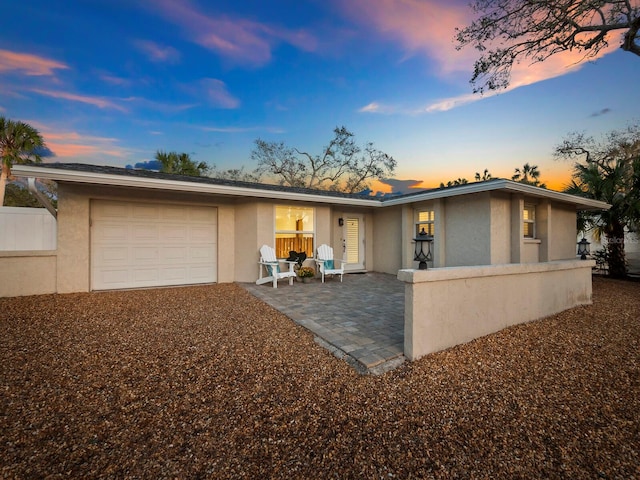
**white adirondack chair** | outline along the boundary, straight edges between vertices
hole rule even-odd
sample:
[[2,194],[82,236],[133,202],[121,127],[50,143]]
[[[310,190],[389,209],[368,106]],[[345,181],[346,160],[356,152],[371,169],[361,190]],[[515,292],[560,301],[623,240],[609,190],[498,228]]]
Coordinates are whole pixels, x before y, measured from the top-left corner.
[[342,279],[344,272],[344,267],[345,261],[338,259],[339,260],[334,259],[333,248],[325,244],[323,244],[318,247],[315,261],[322,276],[322,283],[324,283],[325,275],[340,275],[340,280],[342,283]]
[[[295,261],[291,262],[278,260],[276,257],[275,250],[267,245],[263,245],[260,249],[261,258],[260,259],[260,269],[259,278],[256,282],[257,285],[272,282],[273,284],[273,288],[277,288],[277,280],[289,278],[289,285],[293,285],[294,278],[296,274],[294,270]],[[284,263],[288,264],[288,270],[284,271],[280,271],[280,263]],[[266,270],[267,276],[263,276],[263,271]]]

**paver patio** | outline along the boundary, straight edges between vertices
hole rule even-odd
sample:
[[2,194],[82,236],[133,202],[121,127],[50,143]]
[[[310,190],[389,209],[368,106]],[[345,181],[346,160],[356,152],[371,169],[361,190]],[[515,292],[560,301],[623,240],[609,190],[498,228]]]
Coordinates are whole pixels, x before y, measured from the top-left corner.
[[400,365],[405,359],[403,354],[404,336],[404,292],[405,284],[392,275],[377,273],[345,274],[342,282],[337,278],[326,279],[324,285],[318,278],[309,283],[296,282],[290,287],[286,281],[280,281],[276,290],[270,285],[241,284],[248,291],[284,314],[316,335],[316,341],[328,348],[337,356],[346,360],[362,373],[378,374]]

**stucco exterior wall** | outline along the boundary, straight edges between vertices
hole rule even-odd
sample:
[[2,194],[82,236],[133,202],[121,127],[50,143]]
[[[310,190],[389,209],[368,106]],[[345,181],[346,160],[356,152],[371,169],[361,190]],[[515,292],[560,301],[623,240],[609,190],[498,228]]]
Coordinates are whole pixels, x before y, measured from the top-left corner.
[[403,250],[402,239],[402,207],[391,207],[375,211],[372,217],[372,241],[366,243],[372,245],[373,267],[378,272],[388,273],[396,275],[399,269],[403,268],[402,261],[402,254]]
[[577,214],[574,206],[558,204],[553,203],[551,212],[552,216],[551,222],[552,240],[549,247],[549,260],[575,259],[577,251],[576,243],[577,219]]
[[0,252],[0,287],[0,297],[6,297],[30,295],[48,294],[56,292],[56,251],[20,251],[18,252]]
[[445,349],[497,331],[509,326],[545,317],[578,305],[591,304],[592,298],[591,269],[596,262],[572,260],[525,265],[519,264],[448,268],[425,270],[401,270],[398,274],[399,279],[406,282],[405,291],[405,331],[404,354],[411,360],[415,360],[427,354]]
[[445,231],[446,259],[445,263],[446,267],[469,265],[485,265],[491,262],[491,205],[489,193],[476,194],[450,198],[446,200],[445,213]]
[[58,293],[85,292],[90,290],[90,198],[85,189],[63,184],[58,185],[58,230],[57,289]]
[[510,196],[505,194],[493,193],[490,200],[491,216],[490,252],[491,250],[490,264],[503,264],[510,263],[511,259],[511,200]]

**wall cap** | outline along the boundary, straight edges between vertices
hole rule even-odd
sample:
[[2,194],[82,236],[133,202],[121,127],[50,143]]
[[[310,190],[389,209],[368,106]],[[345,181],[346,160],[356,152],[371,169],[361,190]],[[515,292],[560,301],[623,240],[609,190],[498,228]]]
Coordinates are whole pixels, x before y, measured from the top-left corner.
[[516,264],[485,265],[457,267],[432,268],[427,270],[405,269],[399,270],[397,276],[398,279],[407,283],[414,283],[435,282],[453,280],[495,276],[528,274],[586,268],[592,269],[596,265],[594,260],[578,260],[568,260],[536,263]]

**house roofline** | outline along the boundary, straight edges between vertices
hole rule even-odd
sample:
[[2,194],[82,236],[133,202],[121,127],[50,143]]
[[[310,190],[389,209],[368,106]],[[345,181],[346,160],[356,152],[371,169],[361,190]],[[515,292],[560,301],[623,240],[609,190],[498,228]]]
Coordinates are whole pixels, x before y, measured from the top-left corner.
[[490,191],[505,191],[515,193],[521,193],[531,197],[544,198],[575,205],[577,210],[607,210],[612,207],[605,202],[581,197],[565,193],[538,187],[505,179],[493,179],[488,181],[476,182],[452,187],[448,187],[425,191],[389,199],[382,200],[385,206],[418,202],[451,197],[467,194],[480,193]]
[[611,206],[607,203],[503,179],[495,179],[445,188],[432,189],[388,198],[368,198],[356,195],[299,188],[282,187],[263,184],[219,180],[206,177],[195,177],[184,180],[185,177],[140,171],[129,171],[122,168],[93,166],[86,164],[57,164],[38,165],[15,165],[12,169],[13,175],[84,184],[127,187],[244,197],[265,198],[278,200],[301,201],[341,205],[373,207],[382,207],[400,205],[489,191],[504,191],[553,200],[574,205],[577,210],[608,210]]

